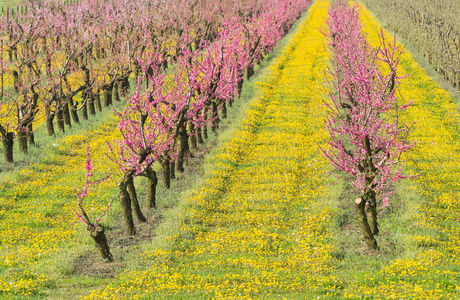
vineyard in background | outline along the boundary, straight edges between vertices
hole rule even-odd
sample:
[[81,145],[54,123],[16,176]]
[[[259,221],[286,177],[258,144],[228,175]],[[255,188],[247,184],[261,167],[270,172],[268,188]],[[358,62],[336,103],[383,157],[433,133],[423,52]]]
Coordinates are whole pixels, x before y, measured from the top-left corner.
[[[395,42],[368,11],[355,3],[320,1],[234,1],[200,0],[155,2],[86,0],[77,2],[32,2],[23,9],[5,10],[0,18],[1,48],[0,129],[4,159],[0,165],[0,298],[171,299],[195,298],[254,299],[353,299],[360,298],[453,299],[460,293],[458,179],[460,116],[450,95],[431,80],[401,44]],[[453,87],[459,88],[457,24],[458,6],[454,2],[362,1],[412,44]]]

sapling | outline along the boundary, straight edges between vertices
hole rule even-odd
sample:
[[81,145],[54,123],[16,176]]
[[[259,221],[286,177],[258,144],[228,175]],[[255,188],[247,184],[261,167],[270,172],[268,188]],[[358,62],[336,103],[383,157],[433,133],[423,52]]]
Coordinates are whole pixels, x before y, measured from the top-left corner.
[[73,210],[78,219],[86,225],[86,229],[90,232],[90,235],[96,243],[97,246],[101,254],[102,258],[112,262],[113,258],[109,247],[103,226],[99,224],[102,218],[112,206],[111,201],[108,203],[107,207],[93,223],[86,212],[83,201],[87,197],[89,188],[93,186],[101,183],[109,179],[110,175],[108,175],[98,180],[93,181],[93,166],[91,162],[90,151],[89,145],[87,145],[86,154],[86,180],[84,185],[80,191],[76,191],[77,201],[78,210]]

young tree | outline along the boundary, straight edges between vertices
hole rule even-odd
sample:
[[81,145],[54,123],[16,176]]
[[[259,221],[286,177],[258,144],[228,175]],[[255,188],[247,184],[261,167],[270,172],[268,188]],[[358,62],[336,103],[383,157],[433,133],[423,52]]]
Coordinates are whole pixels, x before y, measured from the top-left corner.
[[[377,220],[377,199],[382,197],[384,206],[388,205],[388,197],[395,191],[387,192],[390,183],[406,177],[401,173],[401,155],[415,145],[407,140],[411,128],[400,121],[400,115],[412,102],[399,106],[395,93],[397,86],[402,78],[396,74],[401,50],[394,39],[392,43],[387,43],[382,32],[381,46],[377,49],[372,49],[361,31],[358,6],[349,7],[346,1],[340,1],[329,8],[327,24],[330,30],[326,33],[329,47],[332,53],[331,66],[328,70],[331,87],[330,97],[332,103],[328,103],[329,115],[326,126],[331,139],[327,142],[329,147],[321,149],[335,168],[348,173],[354,177],[352,184],[359,195],[355,202],[359,222],[369,249],[374,250],[378,249],[375,237],[379,232]],[[381,63],[386,68],[379,68]]]
[[93,223],[90,219],[84,207],[83,202],[87,195],[90,187],[95,185],[101,183],[106,180],[111,176],[109,175],[99,180],[92,181],[93,173],[93,166],[91,162],[90,151],[89,144],[86,151],[86,179],[85,184],[80,191],[76,191],[78,211],[74,209],[74,212],[78,219],[86,225],[91,237],[92,237],[99,249],[101,255],[103,259],[106,259],[111,262],[113,261],[113,257],[110,250],[105,233],[104,229],[99,223],[102,217],[106,214],[107,210],[112,206],[110,201],[107,207],[97,219]]

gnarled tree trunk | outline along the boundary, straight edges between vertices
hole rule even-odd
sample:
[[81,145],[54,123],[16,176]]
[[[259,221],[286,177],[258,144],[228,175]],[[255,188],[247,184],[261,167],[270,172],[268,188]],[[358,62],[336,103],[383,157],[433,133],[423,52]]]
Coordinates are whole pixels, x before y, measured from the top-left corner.
[[27,141],[29,145],[35,145],[35,141],[34,136],[33,125],[31,121],[27,126]]
[[139,222],[145,222],[147,221],[141,210],[137,197],[137,195],[134,184],[133,178],[132,177],[130,181],[128,184],[127,188],[132,202],[132,206],[134,210],[136,217]]
[[189,124],[190,132],[191,136],[190,134],[191,149],[195,150],[199,149],[197,147],[197,132],[196,132],[194,124],[191,121]]
[[27,128],[22,125],[19,125],[18,128],[18,132],[17,132],[19,151],[22,153],[26,153],[28,152],[27,135]]
[[63,116],[64,124],[68,126],[69,127],[71,127],[71,118],[70,114],[69,103],[65,103],[63,109]]
[[197,142],[200,144],[204,143],[203,142],[202,132],[201,127],[197,127],[199,128],[196,128],[196,132]]
[[131,200],[129,193],[127,189],[129,182],[129,178],[133,175],[126,173],[124,176],[123,180],[121,181],[119,186],[120,190],[119,197],[124,217],[125,227],[126,225],[126,230],[129,235],[134,235],[135,233],[135,229],[132,215]]
[[212,121],[211,130],[214,132],[216,132],[216,130],[220,121],[218,114],[217,107],[218,109],[217,103],[213,102],[211,103],[212,119],[213,117]]
[[51,136],[55,134],[54,126],[53,122],[55,115],[55,113],[50,111],[49,109],[46,109],[45,114],[46,118],[46,122],[47,132],[49,136]]
[[94,101],[97,112],[101,112],[102,110],[101,103],[100,99],[99,90],[94,94]]
[[90,115],[94,115],[96,114],[95,105],[95,98],[93,93],[92,92],[87,95],[89,96],[88,103],[88,107],[89,113]]
[[103,91],[103,97],[104,107],[106,107],[110,105],[112,105],[112,96],[113,82],[110,83],[105,85],[104,84]]
[[170,178],[171,180],[170,171],[170,163],[168,159],[164,159],[162,163],[163,175],[163,186],[168,189],[170,188]]
[[4,145],[4,154],[5,162],[8,163],[13,163],[13,153],[14,137],[14,133],[12,132],[8,132],[2,128],[1,136],[3,147]]
[[363,235],[369,250],[374,251],[379,250],[378,246],[370,227],[366,216],[365,209],[366,201],[365,201],[361,198],[356,198],[355,203],[358,219]]
[[100,225],[94,226],[88,225],[87,229],[90,233],[90,235],[93,239],[98,247],[99,250],[103,259],[107,259],[108,261],[113,262],[114,261],[113,256],[110,251],[110,250],[104,230],[104,228]]
[[183,172],[184,172],[184,163],[187,158],[190,154],[190,150],[188,142],[188,136],[187,131],[185,126],[181,126],[178,137],[180,141],[180,145],[178,155],[176,162],[176,171]]
[[148,179],[148,207],[151,208],[155,208],[156,206],[156,187],[158,182],[157,178],[156,173],[150,166],[146,171],[146,176]]
[[175,173],[175,163],[176,162],[172,161],[170,163],[170,179],[174,179],[176,178]]
[[79,118],[77,112],[77,107],[75,103],[72,98],[68,100],[70,101],[69,102],[70,114],[72,118],[73,122],[77,123],[75,124],[79,124]]

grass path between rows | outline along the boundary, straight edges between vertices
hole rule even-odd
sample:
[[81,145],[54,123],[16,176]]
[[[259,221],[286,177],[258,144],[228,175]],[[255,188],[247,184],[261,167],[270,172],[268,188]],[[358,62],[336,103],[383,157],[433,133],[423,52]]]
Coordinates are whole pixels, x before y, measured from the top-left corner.
[[324,37],[319,30],[325,23],[328,1],[316,1],[309,10],[309,14],[279,58],[271,65],[269,78],[259,84],[263,95],[253,101],[240,128],[211,161],[217,166],[213,174],[209,174],[205,187],[190,198],[179,235],[171,237],[172,248],[168,249],[156,249],[143,255],[151,261],[151,267],[144,271],[126,272],[110,285],[89,295],[87,299],[107,298],[118,299],[126,297],[152,299],[166,298],[189,299],[209,298],[242,299],[256,298],[303,297],[321,295],[336,287],[336,280],[331,272],[334,262],[331,253],[334,247],[327,242],[329,234],[331,209],[324,199],[328,195],[325,186],[328,167],[317,146],[325,137],[324,123],[325,109],[323,102],[325,95],[323,79],[328,60],[324,45]]

